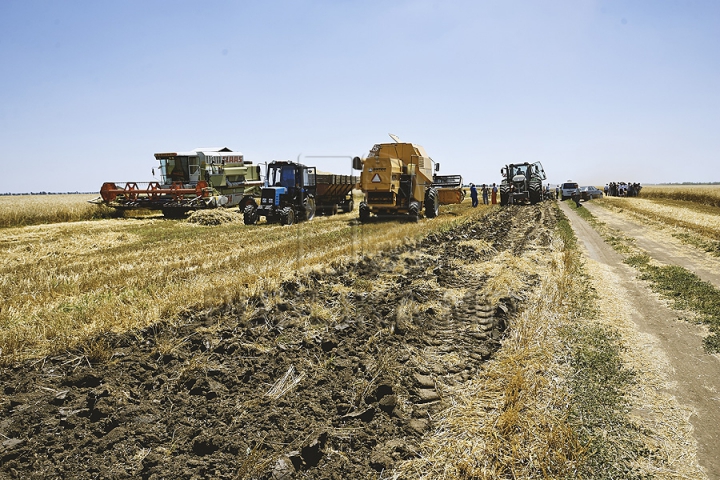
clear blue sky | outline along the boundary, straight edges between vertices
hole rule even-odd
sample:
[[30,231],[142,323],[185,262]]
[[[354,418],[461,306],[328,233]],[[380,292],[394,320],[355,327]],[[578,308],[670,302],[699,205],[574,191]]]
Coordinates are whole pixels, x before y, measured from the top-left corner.
[[[186,150],[206,146],[228,146],[256,163],[312,155],[365,156],[374,143],[389,142],[388,132],[423,146],[445,174],[462,174],[467,182],[497,182],[502,164],[540,160],[553,184],[571,178],[583,184],[630,180],[645,183],[688,181],[720,181],[720,1],[625,0],[312,1],[0,0],[0,192],[59,191],[98,191],[103,181],[150,181],[155,152]],[[350,159],[316,160],[303,158],[325,170],[348,174]]]

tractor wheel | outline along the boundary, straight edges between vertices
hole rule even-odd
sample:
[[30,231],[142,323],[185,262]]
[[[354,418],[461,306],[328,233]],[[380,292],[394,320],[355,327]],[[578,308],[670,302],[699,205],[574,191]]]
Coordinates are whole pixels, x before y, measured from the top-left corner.
[[370,209],[366,202],[361,202],[359,208],[359,220],[364,223],[368,221],[370,218]]
[[509,194],[501,191],[500,196],[500,204],[501,206],[505,206],[508,205],[509,201]]
[[439,214],[439,202],[437,190],[434,188],[430,188],[426,192],[424,209],[426,218],[436,218]]
[[538,190],[531,189],[529,192],[529,197],[530,203],[534,205],[535,204],[539,203],[541,201],[542,195],[540,191]]
[[285,207],[280,213],[280,221],[281,225],[293,225],[295,222],[295,214],[294,210],[290,207]]
[[304,206],[305,214],[304,213],[305,220],[311,220],[315,217],[316,211],[316,206],[315,201],[313,197],[307,197],[304,202]]
[[254,225],[258,222],[257,206],[253,204],[250,204],[245,207],[244,212],[244,223],[247,225]]

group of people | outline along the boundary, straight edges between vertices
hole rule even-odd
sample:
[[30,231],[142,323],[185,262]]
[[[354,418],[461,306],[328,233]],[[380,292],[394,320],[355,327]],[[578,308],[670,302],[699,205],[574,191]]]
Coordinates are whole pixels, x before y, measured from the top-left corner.
[[[480,189],[482,197],[483,204],[487,205],[491,203],[494,205],[498,203],[498,187],[494,182],[491,187],[487,184],[482,184]],[[478,190],[474,183],[470,183],[470,194],[473,207],[477,207],[479,203],[478,194]]]
[[639,192],[642,187],[639,183],[613,182],[609,182],[604,187],[604,192],[605,196],[633,197],[638,196]]

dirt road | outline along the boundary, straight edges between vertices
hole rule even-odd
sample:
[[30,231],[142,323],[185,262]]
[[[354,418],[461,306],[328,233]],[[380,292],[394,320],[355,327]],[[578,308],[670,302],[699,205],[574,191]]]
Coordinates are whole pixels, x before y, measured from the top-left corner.
[[684,244],[675,238],[668,232],[659,230],[640,223],[629,216],[612,212],[599,206],[587,202],[582,204],[596,217],[610,227],[621,232],[630,237],[634,238],[637,246],[647,251],[650,256],[664,264],[681,266],[691,271],[703,280],[708,282],[720,289],[720,258],[709,255],[695,248]]
[[[579,239],[584,246],[598,287],[598,292],[610,311],[605,314],[615,321],[619,329],[636,330],[627,334],[642,341],[628,345],[630,357],[646,358],[638,361],[638,368],[647,370],[648,374],[662,376],[660,396],[654,405],[639,405],[637,414],[651,425],[662,425],[664,416],[680,409],[690,414],[692,442],[680,440],[677,448],[692,456],[697,447],[697,459],[709,479],[720,478],[720,404],[720,360],[718,356],[705,353],[702,346],[703,328],[678,319],[678,312],[671,310],[636,277],[637,271],[622,263],[622,257],[606,244],[597,232],[562,201],[561,208],[568,217]],[[637,246],[646,250],[650,256],[663,263],[682,265],[707,280],[717,284],[717,275],[707,268],[711,260],[669,240],[658,240],[662,235],[596,206],[589,206],[594,215],[611,227],[621,229],[624,234],[635,239]]]

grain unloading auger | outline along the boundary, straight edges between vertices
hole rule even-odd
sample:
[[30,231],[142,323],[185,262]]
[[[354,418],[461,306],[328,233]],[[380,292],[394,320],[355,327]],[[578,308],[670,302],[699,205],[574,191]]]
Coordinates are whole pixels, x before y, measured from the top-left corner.
[[195,210],[237,206],[242,209],[251,204],[256,205],[263,182],[260,178],[260,166],[244,160],[243,154],[224,148],[201,148],[186,152],[155,153],[155,157],[160,163],[160,181],[142,182],[104,183],[100,190],[100,197],[93,203],[102,203],[120,210],[135,210],[140,209],[161,210],[166,217],[177,218]]

